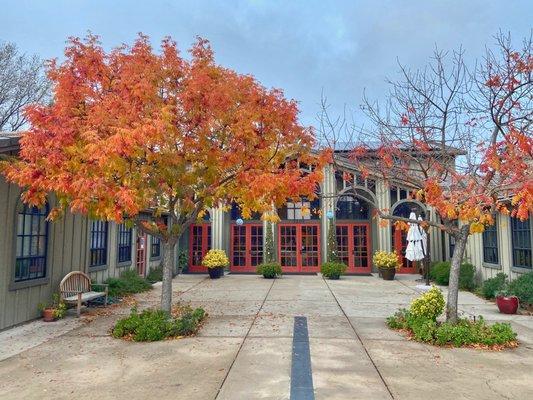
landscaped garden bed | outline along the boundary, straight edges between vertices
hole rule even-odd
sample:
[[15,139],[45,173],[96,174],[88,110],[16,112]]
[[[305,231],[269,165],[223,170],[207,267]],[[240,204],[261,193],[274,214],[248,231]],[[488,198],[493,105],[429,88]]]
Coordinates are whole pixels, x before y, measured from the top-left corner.
[[167,339],[174,339],[186,336],[191,336],[197,333],[200,328],[202,323],[207,315],[204,309],[200,308],[193,309],[188,306],[175,305],[170,314],[162,310],[149,309],[138,312],[136,307],[132,308],[130,315],[121,319],[116,323],[111,332],[113,337],[134,341],[157,341]]
[[518,314],[527,315],[533,315],[533,271],[522,275],[510,282],[508,282],[508,278],[506,274],[500,272],[495,276],[484,281],[481,287],[475,293],[488,300],[496,300],[497,303],[502,301],[502,299],[518,299],[519,307],[517,311]]
[[481,316],[472,320],[464,318],[460,319],[455,323],[438,321],[437,318],[442,314],[445,304],[444,298],[440,289],[434,287],[414,300],[413,300],[409,309],[402,309],[387,319],[388,326],[392,329],[404,332],[410,339],[438,346],[455,347],[468,347],[495,350],[499,350],[518,346],[516,335],[509,323],[495,323],[491,325],[487,324]]

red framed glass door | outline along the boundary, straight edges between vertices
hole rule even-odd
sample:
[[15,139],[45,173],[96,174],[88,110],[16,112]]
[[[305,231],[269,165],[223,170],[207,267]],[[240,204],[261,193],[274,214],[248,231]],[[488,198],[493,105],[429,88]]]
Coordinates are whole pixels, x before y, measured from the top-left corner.
[[367,274],[371,273],[371,261],[370,256],[371,252],[370,243],[370,223],[337,223],[336,230],[338,252],[340,260],[348,266],[346,273],[357,274]]
[[230,272],[255,272],[258,265],[262,263],[263,259],[263,224],[251,224],[239,225],[233,224],[231,227],[231,240],[230,263]]
[[395,252],[400,256],[401,264],[401,268],[396,272],[401,273],[418,273],[416,266],[417,263],[409,260],[405,258],[405,254],[407,246],[407,232],[403,230],[393,228],[393,245]]
[[278,250],[280,263],[284,272],[318,272],[320,263],[320,249],[319,224],[279,224],[278,232],[279,236],[279,243]]
[[211,248],[211,224],[194,224],[190,226],[189,251],[189,272],[207,272],[206,268],[202,266],[202,261],[204,256]]

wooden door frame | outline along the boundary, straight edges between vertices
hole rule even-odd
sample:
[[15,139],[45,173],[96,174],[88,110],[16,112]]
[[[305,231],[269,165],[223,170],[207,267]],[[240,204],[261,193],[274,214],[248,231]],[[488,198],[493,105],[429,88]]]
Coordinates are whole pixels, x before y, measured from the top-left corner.
[[[262,246],[264,255],[264,225],[260,222],[251,222],[240,225],[233,223],[230,224],[230,271],[234,273],[245,272],[256,272],[256,267],[252,266],[251,259],[251,233],[252,227],[261,227],[263,230],[262,239],[263,237],[263,244]],[[234,227],[245,227],[245,267],[237,266],[233,265],[234,247]]]
[[[314,273],[319,272],[321,260],[321,247],[320,226],[320,222],[299,223],[297,222],[293,223],[286,221],[284,222],[278,223],[278,238],[277,242],[278,254],[278,259],[281,265],[281,227],[296,226],[296,243],[297,247],[296,252],[296,266],[294,267],[281,266],[284,273]],[[318,265],[310,268],[308,267],[303,268],[302,263],[302,255],[301,251],[302,243],[302,228],[308,226],[317,227],[317,255]]]
[[[338,227],[347,227],[348,235],[348,256],[349,264],[345,274],[355,274],[353,275],[361,274],[370,274],[372,271],[372,238],[371,223],[367,221],[343,221],[334,223],[335,229]],[[367,259],[367,267],[355,267],[355,257],[353,253],[354,249],[354,236],[353,227],[360,226],[366,227],[366,244],[368,261]]]
[[[146,263],[147,249],[147,233],[137,230],[136,244],[135,259],[136,270],[139,275],[144,277],[146,274],[146,267],[147,261]],[[144,245],[142,251],[139,247],[139,242],[142,238]],[[142,262],[139,262],[139,254],[140,250],[142,253]],[[142,266],[142,272],[139,271],[139,267],[140,263]]]
[[208,231],[211,226],[211,222],[206,222],[204,223],[199,223],[191,224],[189,228],[189,254],[188,271],[192,273],[206,273],[208,272],[206,267],[199,265],[192,265],[193,257],[193,233],[194,227],[201,226],[202,228],[202,249],[203,257],[210,247]]

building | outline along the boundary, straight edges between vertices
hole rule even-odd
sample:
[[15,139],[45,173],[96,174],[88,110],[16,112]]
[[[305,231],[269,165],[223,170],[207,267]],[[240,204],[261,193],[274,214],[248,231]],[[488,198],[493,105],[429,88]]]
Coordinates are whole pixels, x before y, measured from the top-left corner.
[[[0,175],[0,264],[0,330],[39,317],[38,304],[52,300],[52,294],[58,291],[60,281],[68,272],[78,270],[88,273],[94,283],[102,283],[109,277],[118,277],[123,270],[134,269],[141,275],[146,275],[149,269],[160,264],[162,248],[158,240],[141,233],[134,228],[130,228],[110,222],[91,220],[84,216],[67,213],[61,220],[52,223],[46,221],[47,212],[54,200],[50,199],[50,204],[42,209],[26,206],[20,202],[20,188],[5,181],[4,177]],[[16,155],[18,151],[18,133],[0,133],[0,154]]]
[[[60,280],[70,271],[79,270],[88,273],[95,282],[102,282],[128,269],[134,269],[142,276],[161,262],[162,247],[156,238],[148,237],[135,229],[109,222],[91,220],[84,216],[68,214],[58,222],[50,223],[45,221],[47,210],[27,207],[20,202],[20,187],[9,184],[0,176],[0,220],[4,222],[0,228],[0,330],[39,317],[38,304],[49,300],[58,289]],[[330,216],[334,220],[339,254],[348,267],[347,274],[369,274],[376,271],[372,265],[372,253],[377,250],[395,250],[401,255],[406,247],[405,233],[379,224],[373,216],[374,207],[391,210],[394,215],[408,217],[411,211],[438,223],[438,217],[434,211],[410,197],[409,188],[388,184],[375,177],[363,178],[349,159],[338,153],[335,164],[325,168],[317,200],[290,202],[278,210],[280,221],[273,228],[277,257],[285,273],[316,274],[325,260]],[[229,256],[231,273],[253,273],[262,261],[267,224],[257,215],[244,221],[237,206],[211,209],[202,222],[191,225],[188,232],[179,240],[177,259],[187,258],[189,273],[205,273],[206,269],[201,264],[203,256],[211,248],[224,249]],[[524,272],[532,271],[532,219],[523,222],[505,215],[498,215],[494,226],[487,228],[485,233],[471,236],[465,258],[477,267],[479,281],[504,271],[512,280]],[[430,257],[432,261],[450,260],[454,247],[453,238],[435,228],[429,228]],[[0,134],[0,154],[17,155],[19,135],[15,134]],[[403,258],[400,273],[419,273],[418,265]]]
[[[274,240],[278,259],[285,273],[315,273],[319,271],[321,263],[325,262],[329,222],[327,216],[333,217],[340,256],[348,266],[347,274],[368,274],[375,271],[372,265],[371,256],[375,250],[395,250],[402,255],[406,246],[406,233],[388,226],[380,226],[373,217],[373,204],[382,209],[389,209],[394,215],[408,217],[412,210],[432,221],[439,222],[439,217],[432,209],[411,198],[409,188],[389,185],[377,178],[363,179],[349,160],[338,153],[336,157],[336,168],[326,167],[319,190],[320,198],[313,201],[290,202],[277,211],[281,222],[273,224]],[[237,207],[233,206],[228,210],[212,209],[203,221],[190,227],[189,232],[180,242],[180,247],[189,251],[189,271],[193,273],[206,273],[200,261],[210,248],[224,249],[230,258],[229,270],[233,273],[253,273],[262,260],[267,223],[260,220],[258,214],[254,219],[243,220]],[[484,233],[471,236],[465,254],[465,260],[476,266],[480,282],[503,271],[513,280],[521,274],[532,271],[533,219],[523,222],[505,215],[498,215],[494,226],[488,227]],[[431,261],[451,260],[455,241],[447,234],[432,226],[429,230],[430,256]],[[403,258],[400,273],[419,273],[418,266]],[[342,177],[349,173],[353,186]],[[305,208],[310,208],[312,213],[302,213]]]

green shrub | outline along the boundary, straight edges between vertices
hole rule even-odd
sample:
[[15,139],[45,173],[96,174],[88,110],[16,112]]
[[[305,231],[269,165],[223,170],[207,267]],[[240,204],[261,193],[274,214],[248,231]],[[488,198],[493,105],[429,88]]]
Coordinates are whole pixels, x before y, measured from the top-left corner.
[[440,323],[434,320],[419,316],[415,316],[408,310],[402,309],[387,319],[387,325],[392,329],[401,330],[408,330],[414,340],[441,346],[453,346],[458,347],[474,345],[481,345],[490,347],[495,346],[513,346],[516,340],[516,334],[509,323],[496,323],[492,325],[488,325],[481,316],[475,321],[465,319],[461,319],[455,324],[446,322]]
[[533,304],[533,272],[529,272],[520,276],[509,284],[509,292],[513,295],[517,296],[522,304]]
[[136,271],[132,270],[127,270],[122,273],[119,278],[109,278],[105,281],[109,286],[109,295],[113,297],[120,297],[129,294],[137,293],[149,290],[153,287],[145,278],[139,276]]
[[[430,276],[438,285],[447,286],[449,285],[449,280],[451,264],[448,260],[443,262],[439,262],[434,264],[431,269]],[[475,266],[469,263],[464,263],[460,265],[459,280],[459,288],[465,290],[473,290],[475,287]]]
[[411,315],[418,318],[422,318],[435,321],[439,315],[443,312],[445,305],[445,301],[441,290],[434,286],[432,288],[412,301],[409,311]]
[[205,311],[200,308],[193,310],[189,308],[178,318],[173,318],[166,311],[149,309],[138,313],[137,309],[133,308],[129,316],[121,319],[117,322],[112,331],[112,336],[116,338],[129,337],[135,341],[158,341],[170,337],[191,335],[197,331],[200,323],[205,318]]
[[321,265],[321,272],[324,277],[331,279],[339,279],[340,276],[344,274],[347,268],[347,267],[344,263],[340,262],[329,261]]
[[507,284],[507,274],[500,272],[495,277],[487,279],[483,283],[481,289],[481,294],[484,298],[491,299],[495,298],[497,292],[501,291],[505,289]]
[[282,269],[280,264],[278,263],[272,262],[270,263],[264,263],[258,266],[257,268],[257,272],[259,275],[263,275],[264,278],[272,279],[282,275]]
[[151,269],[146,278],[147,281],[151,283],[162,281],[163,277],[163,267],[164,266],[160,265],[156,267]]
[[438,285],[447,286],[449,282],[450,267],[451,265],[449,261],[439,262],[434,264],[431,269],[430,274],[431,277]]

